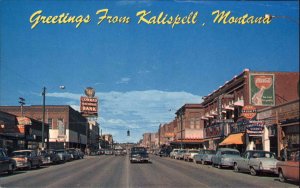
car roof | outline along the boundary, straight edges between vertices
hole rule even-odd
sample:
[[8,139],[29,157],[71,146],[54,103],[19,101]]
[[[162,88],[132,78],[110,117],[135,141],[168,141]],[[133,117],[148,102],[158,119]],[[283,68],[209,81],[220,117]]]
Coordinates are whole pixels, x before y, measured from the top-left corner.
[[219,148],[218,151],[239,151],[237,149],[229,148]]
[[12,151],[15,152],[30,152],[35,150],[14,150],[16,151]]

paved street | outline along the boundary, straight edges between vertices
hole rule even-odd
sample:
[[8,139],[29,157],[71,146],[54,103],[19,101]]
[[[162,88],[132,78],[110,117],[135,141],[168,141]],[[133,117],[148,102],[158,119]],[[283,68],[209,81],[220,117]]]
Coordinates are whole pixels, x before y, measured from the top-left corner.
[[244,173],[236,173],[228,169],[219,169],[208,166],[180,161],[168,158],[162,158],[151,155],[152,162],[143,164],[138,163],[134,164],[130,164],[127,156],[92,156],[84,159],[63,164],[50,166],[39,169],[35,169],[28,171],[18,171],[12,175],[1,174],[0,178],[0,187],[253,187],[298,187],[294,184],[290,183],[283,183],[279,182],[277,177],[272,175],[254,177]]

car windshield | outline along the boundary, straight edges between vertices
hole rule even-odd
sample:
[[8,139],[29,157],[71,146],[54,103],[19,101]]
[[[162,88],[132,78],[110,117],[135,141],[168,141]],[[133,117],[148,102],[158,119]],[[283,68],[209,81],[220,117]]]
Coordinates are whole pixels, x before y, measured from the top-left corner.
[[198,153],[200,151],[196,150],[189,150],[189,153]]
[[12,154],[13,158],[15,156],[29,156],[30,154],[30,152],[26,151],[20,151],[18,152],[13,152]]
[[260,158],[275,158],[274,154],[270,152],[255,152],[253,155],[253,157]]
[[236,151],[223,151],[222,150],[221,155],[240,155],[240,153]]
[[214,154],[217,153],[213,150],[205,150],[204,153],[207,154]]
[[62,150],[58,150],[55,152],[60,153],[64,153],[66,151]]
[[146,152],[147,151],[146,148],[140,148],[136,147],[138,148],[132,148],[131,151],[134,152]]

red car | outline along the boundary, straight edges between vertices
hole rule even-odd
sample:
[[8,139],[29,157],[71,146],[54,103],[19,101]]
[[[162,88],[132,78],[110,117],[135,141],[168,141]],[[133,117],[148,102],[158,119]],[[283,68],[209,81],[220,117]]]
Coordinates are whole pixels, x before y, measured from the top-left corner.
[[276,168],[278,172],[280,181],[283,182],[287,180],[288,179],[294,181],[299,182],[299,168],[300,158],[299,151],[298,151],[291,153],[291,156],[289,160],[285,161],[281,161],[277,163]]

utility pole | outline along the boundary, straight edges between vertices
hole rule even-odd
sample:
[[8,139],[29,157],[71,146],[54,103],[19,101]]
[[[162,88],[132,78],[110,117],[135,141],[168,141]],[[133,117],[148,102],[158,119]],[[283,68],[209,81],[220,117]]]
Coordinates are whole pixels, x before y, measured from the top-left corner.
[[43,97],[42,113],[42,150],[44,150],[44,146],[45,142],[44,137],[44,131],[45,127],[44,129],[45,123],[45,99],[46,91],[46,87],[43,87],[42,95]]
[[25,105],[25,99],[21,97],[19,97],[19,102],[21,106],[21,116],[23,117],[24,116],[23,109],[23,105]]

